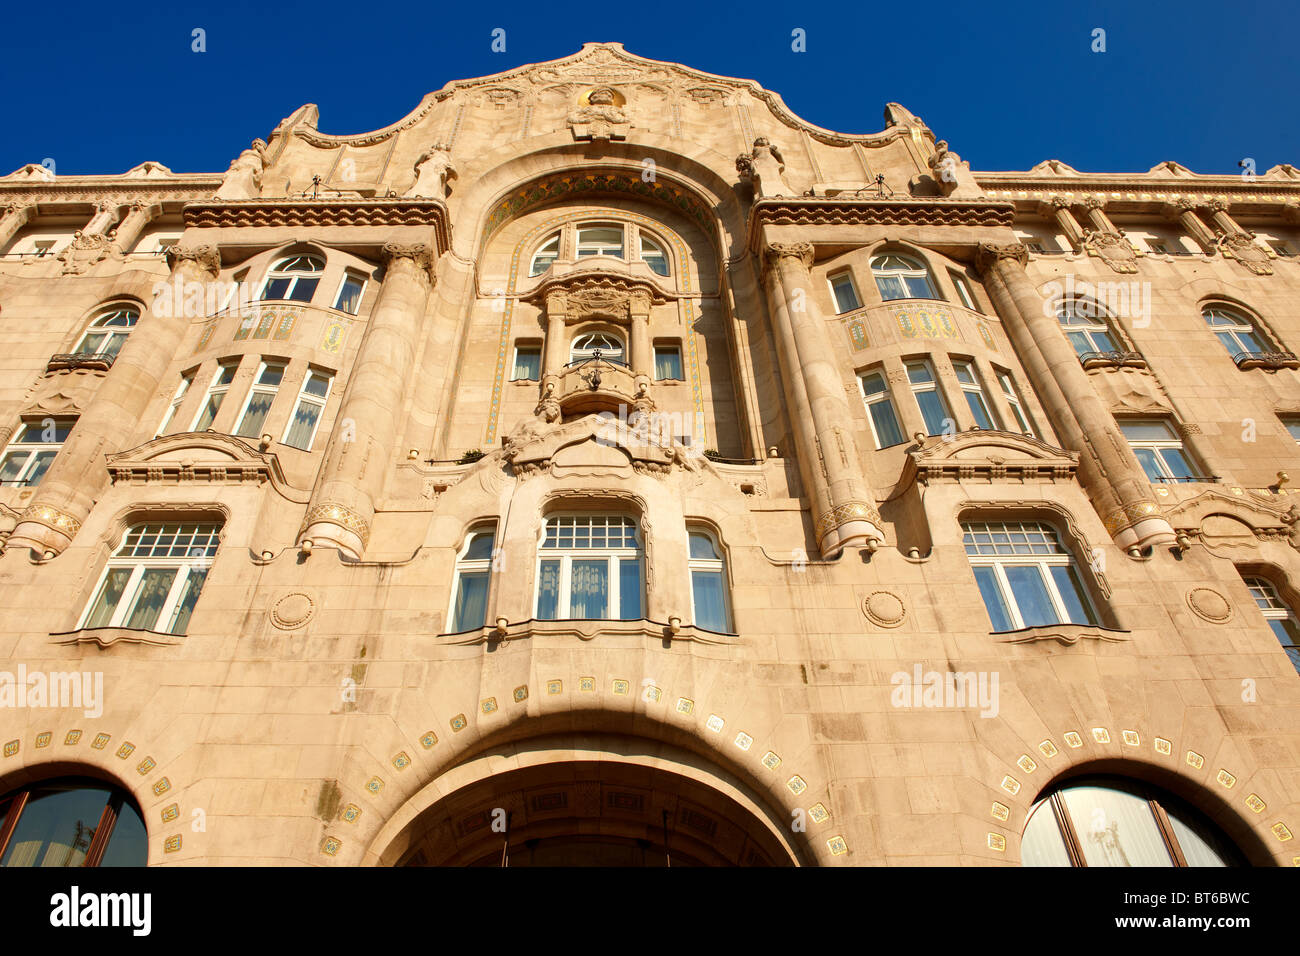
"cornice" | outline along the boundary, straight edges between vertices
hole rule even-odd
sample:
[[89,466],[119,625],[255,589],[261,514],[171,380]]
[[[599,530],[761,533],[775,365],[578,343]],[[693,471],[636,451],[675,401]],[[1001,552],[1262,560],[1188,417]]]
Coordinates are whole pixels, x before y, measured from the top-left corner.
[[288,484],[276,455],[257,451],[239,438],[210,432],[195,433],[179,433],[158,438],[137,447],[106,457],[106,466],[113,484],[178,483],[270,483],[277,493],[289,501],[305,505],[311,494]]
[[136,201],[148,204],[164,202],[190,202],[210,199],[222,182],[220,175],[206,175],[164,180],[129,179],[121,177],[66,177],[67,181],[47,182],[0,183],[0,207],[13,203],[33,203],[38,204],[115,202],[121,205],[128,205]]
[[200,228],[294,226],[433,226],[440,253],[450,246],[450,228],[447,207],[442,200],[418,198],[394,198],[366,200],[345,199],[291,200],[252,200],[190,203],[184,210],[184,226]]
[[830,197],[780,197],[755,201],[748,216],[749,248],[756,251],[759,246],[759,232],[762,226],[808,225],[881,225],[1010,227],[1016,220],[1015,207],[1011,202],[978,200],[897,199],[882,200]]

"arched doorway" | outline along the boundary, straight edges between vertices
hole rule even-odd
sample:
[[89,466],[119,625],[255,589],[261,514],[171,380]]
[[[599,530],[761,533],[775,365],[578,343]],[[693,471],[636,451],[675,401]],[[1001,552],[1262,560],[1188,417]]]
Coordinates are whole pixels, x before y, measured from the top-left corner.
[[146,865],[148,853],[146,828],[139,808],[131,795],[119,787],[94,778],[65,776],[26,785],[0,795],[0,867],[113,867]]

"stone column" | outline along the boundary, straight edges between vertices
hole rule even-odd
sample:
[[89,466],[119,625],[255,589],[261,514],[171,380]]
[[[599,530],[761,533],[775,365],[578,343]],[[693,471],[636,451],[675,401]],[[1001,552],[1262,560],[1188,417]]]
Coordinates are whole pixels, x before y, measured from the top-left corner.
[[1045,217],[1053,220],[1065,235],[1076,253],[1083,250],[1083,229],[1071,210],[1071,203],[1063,197],[1055,196],[1049,200],[1038,205],[1039,213]]
[[1269,261],[1273,254],[1254,242],[1254,234],[1240,226],[1230,215],[1228,202],[1221,199],[1213,199],[1206,204],[1212,213],[1213,222],[1221,233],[1216,242],[1226,258],[1235,259],[1255,275],[1269,275],[1274,272]]
[[104,201],[97,204],[95,213],[87,224],[80,232],[82,236],[95,236],[99,235],[106,236],[111,228],[119,219],[118,207],[115,203]]
[[649,327],[651,304],[650,296],[642,292],[633,292],[629,299],[629,311],[631,330],[629,346],[631,351],[629,364],[634,376],[638,399],[648,394],[648,390],[653,379],[653,358]]
[[[144,415],[177,352],[191,317],[168,310],[168,316],[149,311],[142,314],[107,374],[41,482],[35,496],[9,538],[8,547],[25,546],[42,553],[60,553],[76,535],[108,477],[103,455],[122,451]],[[215,245],[174,246],[166,252],[175,283],[206,282],[218,277],[221,257]]]
[[1102,198],[1095,196],[1089,196],[1084,200],[1084,205],[1088,218],[1094,229],[1104,233],[1118,235],[1119,231],[1104,210],[1105,202]]
[[4,248],[17,234],[20,230],[34,218],[37,207],[35,203],[9,203],[0,214],[0,249]]
[[122,254],[129,253],[140,237],[147,225],[161,214],[163,207],[159,204],[150,204],[140,201],[132,204],[113,236],[114,243]]
[[981,243],[976,262],[986,279],[986,285],[1027,372],[1065,446],[1080,453],[1080,478],[1103,522],[1118,545],[1128,551],[1174,541],[1173,529],[1161,513],[1139,463],[1061,330],[1056,318],[1026,273],[1027,252],[1020,243],[1000,244]]
[[543,352],[543,365],[541,377],[542,397],[549,397],[557,387],[566,362],[566,324],[568,309],[566,292],[556,290],[548,293],[546,300],[546,335]]
[[307,512],[299,541],[310,539],[314,544],[337,548],[355,558],[366,549],[375,507],[389,470],[396,443],[403,396],[413,364],[416,344],[434,282],[432,273],[435,254],[430,245],[387,243],[383,248],[386,273],[335,424],[324,463]]
[[1166,219],[1180,223],[1183,228],[1194,240],[1206,254],[1213,254],[1216,250],[1216,240],[1213,231],[1207,227],[1195,211],[1195,204],[1191,200],[1184,198],[1172,203],[1165,203],[1161,208]]
[[852,432],[852,419],[835,354],[825,330],[825,322],[812,294],[810,270],[813,259],[812,243],[772,243],[764,249],[768,278],[767,287],[784,377],[801,387],[786,386],[792,400],[789,412],[796,426],[801,472],[814,503],[814,528],[823,557],[835,557],[844,548],[884,542],[881,520],[862,472]]

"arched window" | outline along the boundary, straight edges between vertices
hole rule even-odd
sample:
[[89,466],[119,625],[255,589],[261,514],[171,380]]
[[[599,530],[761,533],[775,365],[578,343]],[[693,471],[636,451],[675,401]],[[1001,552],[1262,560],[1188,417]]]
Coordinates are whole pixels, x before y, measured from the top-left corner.
[[471,529],[457,558],[452,604],[449,614],[451,623],[450,632],[456,633],[481,627],[485,625],[495,543],[495,526],[489,525]]
[[577,257],[601,255],[624,258],[624,229],[621,223],[587,223],[579,226],[577,232]]
[[1057,311],[1058,321],[1079,357],[1083,359],[1120,351],[1113,336],[1104,311],[1092,302],[1084,300],[1069,300],[1060,305]]
[[727,597],[728,591],[724,557],[713,534],[702,530],[690,530],[689,535],[689,566],[692,589],[693,622],[696,626],[710,631],[727,632],[731,631]]
[[215,522],[148,522],[131,526],[102,573],[93,598],[85,610],[80,628],[121,627],[181,635],[185,633],[212,560],[218,550],[221,525]]
[[641,259],[646,262],[654,273],[661,276],[669,276],[668,258],[661,243],[642,232],[640,236],[640,251]]
[[1231,356],[1236,360],[1253,355],[1265,353],[1271,350],[1265,343],[1265,337],[1261,335],[1255,323],[1245,314],[1221,305],[1211,305],[1203,309],[1203,318]]
[[308,302],[312,300],[324,269],[324,262],[319,256],[300,254],[278,260],[268,273],[260,300],[274,300]]
[[1096,777],[1071,780],[1040,799],[1031,811],[1022,839],[1022,863],[1026,866],[1153,867],[1219,867],[1247,865],[1243,857],[1214,824],[1187,803],[1143,783],[1118,777]]
[[621,339],[611,332],[595,332],[578,335],[573,341],[571,348],[571,364],[577,363],[597,358],[617,364],[625,364],[625,347]]
[[126,306],[115,306],[102,311],[93,319],[74,351],[77,355],[92,355],[109,358],[116,357],[139,318],[138,309]]
[[623,515],[583,514],[556,516],[547,519],[538,558],[537,578],[536,617],[541,620],[576,619],[612,619],[635,620],[642,618],[642,549],[634,519]]
[[124,789],[90,778],[66,777],[31,785],[0,797],[0,867],[121,867],[146,865],[148,854],[146,829],[138,806]]
[[1266,621],[1298,672],[1300,674],[1300,624],[1294,611],[1279,594],[1277,589],[1269,579],[1257,575],[1244,577],[1244,580]]
[[1097,622],[1086,593],[1078,577],[1071,554],[1061,543],[1055,530],[1046,523],[1034,521],[971,521],[962,523],[965,549],[994,631],[1001,632],[1062,623],[1093,624]]
[[925,266],[909,258],[894,254],[885,254],[871,260],[871,268],[882,299],[889,300],[913,298],[928,299],[937,298],[928,271]]
[[557,231],[544,241],[534,253],[530,264],[529,277],[536,277],[547,271],[558,257],[561,234]]

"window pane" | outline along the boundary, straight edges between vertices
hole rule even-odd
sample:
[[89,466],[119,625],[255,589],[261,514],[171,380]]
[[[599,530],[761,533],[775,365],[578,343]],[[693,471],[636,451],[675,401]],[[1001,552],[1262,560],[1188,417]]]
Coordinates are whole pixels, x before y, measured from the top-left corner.
[[197,432],[206,430],[211,426],[221,405],[224,398],[224,392],[209,396],[203,411],[195,425],[193,430]]
[[1196,474],[1182,450],[1173,448],[1160,449],[1160,454],[1165,464],[1174,477],[1181,478],[1194,478]]
[[331,376],[311,372],[304,387],[304,394],[322,398],[327,396],[331,380]]
[[579,619],[603,619],[607,617],[608,604],[609,562],[603,558],[596,560],[572,560],[570,605],[568,617]]
[[638,620],[643,617],[641,606],[641,591],[640,560],[636,558],[619,559],[619,588],[620,618],[624,620]]
[[901,443],[903,439],[900,426],[890,400],[885,400],[872,403],[868,406],[879,442],[879,447],[883,448]]
[[538,602],[536,615],[539,620],[555,620],[557,616],[559,595],[559,577],[561,562],[557,560],[545,560],[540,563],[538,593]]
[[837,305],[837,311],[841,313],[858,308],[859,304],[855,290],[851,280],[846,274],[834,277],[831,281]]
[[944,432],[948,414],[938,393],[934,391],[916,392],[917,400],[929,435],[937,435]]
[[933,290],[927,276],[907,276],[906,281],[909,296],[913,298],[935,298]]
[[294,414],[289,432],[286,436],[284,444],[304,450],[309,450],[320,415],[322,406],[304,400],[299,402]]
[[1096,623],[1090,611],[1081,585],[1073,568],[1069,566],[1060,565],[1049,568],[1066,611],[1069,623],[1082,624]]
[[723,575],[721,571],[694,570],[691,574],[696,625],[707,630],[725,632],[729,630],[727,625]]
[[927,365],[923,364],[907,365],[907,372],[909,381],[914,384],[921,384],[933,382],[933,377]]
[[983,430],[989,430],[994,428],[982,395],[972,392],[966,392],[966,398],[976,424]]
[[972,568],[989,616],[993,632],[1009,631],[1013,629],[1013,624],[1000,590],[994,569],[987,566],[976,566]]
[[288,278],[279,277],[268,280],[261,299],[265,300],[280,300],[284,299],[292,279]]
[[1079,332],[1071,332],[1067,335],[1078,356],[1094,350],[1086,334]]
[[1180,849],[1189,867],[1225,867],[1231,865],[1215,846],[1219,841],[1211,834],[1203,834],[1176,815],[1176,811],[1166,807],[1166,813]]
[[85,627],[94,628],[107,626],[115,610],[132,573],[132,568],[112,568],[108,573],[93,606],[93,610],[87,619]]
[[1163,482],[1165,477],[1160,467],[1159,460],[1154,450],[1149,448],[1134,448],[1134,453],[1150,481],[1157,482]]
[[335,305],[336,309],[354,315],[358,313],[363,284],[361,280],[348,275],[344,282]]
[[689,536],[689,553],[691,558],[698,559],[719,560],[720,558],[709,536],[693,531]]
[[175,568],[148,568],[144,572],[134,600],[134,608],[123,626],[131,628],[154,630],[158,622],[158,618],[179,570]]
[[314,295],[317,286],[319,282],[319,278],[299,278],[294,286],[290,296],[291,301],[310,302]]
[[1025,626],[1030,627],[1060,623],[1049,596],[1048,591],[1040,570],[1037,566],[1005,566],[1004,571],[1018,610]]
[[11,483],[16,481],[30,459],[30,452],[22,450],[17,450],[6,455],[0,465],[0,481]]
[[464,560],[483,560],[492,558],[494,542],[494,532],[479,532],[474,534],[465,554]]
[[486,609],[489,581],[489,571],[462,572],[460,576],[453,617],[453,631],[459,632],[482,626],[486,620]]
[[0,866],[7,867],[76,867],[82,864],[111,792],[108,788],[56,783],[33,788],[9,842]]
[[200,568],[191,568],[182,587],[182,592],[173,613],[167,629],[168,633],[179,635],[185,634],[194,608],[207,575],[207,570]]
[[256,438],[260,436],[262,427],[275,397],[275,393],[258,391],[252,394],[236,434],[243,437]]
[[1067,850],[1051,806],[1046,802],[1042,802],[1034,812],[1024,832],[1021,845],[1022,866],[1046,866],[1067,867],[1071,865]]
[[896,276],[884,276],[876,275],[876,282],[882,298],[886,301],[890,300],[906,298],[907,294],[902,279]]
[[516,350],[515,363],[512,375],[512,380],[540,380],[540,350],[535,348],[520,348]]
[[145,866],[147,862],[147,833],[142,819],[131,803],[124,801],[120,809],[107,847],[99,864],[100,867],[132,867]]
[[26,477],[26,484],[30,487],[38,485],[46,471],[57,455],[57,451],[51,450],[37,452]]
[[680,352],[677,348],[655,348],[655,379],[660,380],[679,380],[683,379]]
[[1129,867],[1139,866],[1170,867],[1174,864],[1167,851],[1147,801],[1127,792],[1094,786],[1078,786],[1065,789],[1062,794],[1081,844],[1087,865]]

